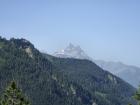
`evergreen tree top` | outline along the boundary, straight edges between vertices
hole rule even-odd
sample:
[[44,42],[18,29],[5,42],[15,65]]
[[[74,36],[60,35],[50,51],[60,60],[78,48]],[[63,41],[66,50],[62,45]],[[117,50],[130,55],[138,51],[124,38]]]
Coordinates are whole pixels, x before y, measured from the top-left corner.
[[4,92],[4,93],[0,101],[0,105],[30,105],[29,101],[27,99],[22,93],[21,89],[17,87],[17,85],[15,81],[12,81],[9,86],[8,86]]

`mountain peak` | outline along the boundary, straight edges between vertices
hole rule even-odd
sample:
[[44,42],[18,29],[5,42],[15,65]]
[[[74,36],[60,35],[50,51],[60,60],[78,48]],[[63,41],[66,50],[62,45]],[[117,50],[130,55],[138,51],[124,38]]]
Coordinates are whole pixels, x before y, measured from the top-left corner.
[[68,47],[72,48],[76,47],[71,43],[69,43]]
[[62,58],[70,58],[83,59],[91,60],[91,58],[83,51],[85,50],[82,50],[80,46],[76,46],[71,43],[66,47],[66,48],[56,52],[53,54],[54,56]]

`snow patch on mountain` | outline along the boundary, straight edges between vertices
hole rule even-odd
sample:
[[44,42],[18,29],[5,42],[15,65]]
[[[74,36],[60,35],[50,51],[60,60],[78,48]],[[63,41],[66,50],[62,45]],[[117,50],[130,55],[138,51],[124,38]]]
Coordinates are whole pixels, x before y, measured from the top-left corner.
[[70,58],[83,59],[92,60],[81,48],[80,46],[74,46],[74,45],[70,43],[65,49],[61,49],[61,50],[54,53],[53,55],[57,57],[64,58]]

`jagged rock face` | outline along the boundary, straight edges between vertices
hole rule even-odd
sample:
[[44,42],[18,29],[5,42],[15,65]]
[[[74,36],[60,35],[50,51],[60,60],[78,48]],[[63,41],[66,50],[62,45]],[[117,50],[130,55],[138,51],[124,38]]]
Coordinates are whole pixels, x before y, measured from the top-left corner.
[[28,55],[29,57],[33,58],[33,56],[32,49],[29,47],[25,49],[25,51]]
[[53,54],[54,56],[62,58],[70,58],[83,59],[91,60],[91,58],[82,50],[80,46],[74,46],[74,45],[70,43],[69,46],[66,47],[66,48],[56,52]]

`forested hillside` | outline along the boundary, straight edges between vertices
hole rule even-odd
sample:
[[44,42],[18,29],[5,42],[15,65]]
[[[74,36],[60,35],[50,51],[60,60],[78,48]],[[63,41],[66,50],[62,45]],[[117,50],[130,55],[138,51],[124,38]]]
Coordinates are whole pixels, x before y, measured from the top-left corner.
[[[56,70],[48,60],[44,58],[38,50],[36,50],[32,44],[24,39],[14,39],[8,40],[10,41],[1,38],[0,41],[0,94],[2,93],[7,84],[13,80],[15,80],[23,90],[26,95],[27,93],[27,95],[31,101],[32,105],[80,105],[84,105],[84,103],[83,102],[78,100],[78,97],[74,96],[70,87],[72,85],[77,86],[67,80],[62,73],[57,72]],[[81,97],[86,97],[86,93],[85,95],[84,92],[87,93],[83,90],[81,92]],[[86,103],[87,105],[90,103]]]
[[54,65],[61,71],[70,78],[71,78],[71,81],[74,81],[79,84],[90,93],[91,93],[91,96],[98,101],[99,105],[102,105],[102,103],[105,102],[103,105],[116,105],[116,103],[120,105],[127,105],[128,102],[132,100],[132,97],[130,97],[134,94],[135,90],[133,87],[119,78],[106,71],[103,70],[94,63],[90,61],[86,60],[73,59],[67,58],[58,58],[45,54],[44,56],[49,59],[52,63]]
[[42,54],[28,41],[24,39],[15,39],[13,38],[9,40],[0,37],[0,95],[4,92],[5,87],[13,80],[17,82],[18,85],[28,97],[32,105],[96,105],[94,104],[101,105],[126,105],[131,102],[131,103],[135,103],[131,97],[135,92],[135,88],[123,81],[117,77],[103,70],[93,63],[87,60],[65,59],[56,58],[51,56]]

